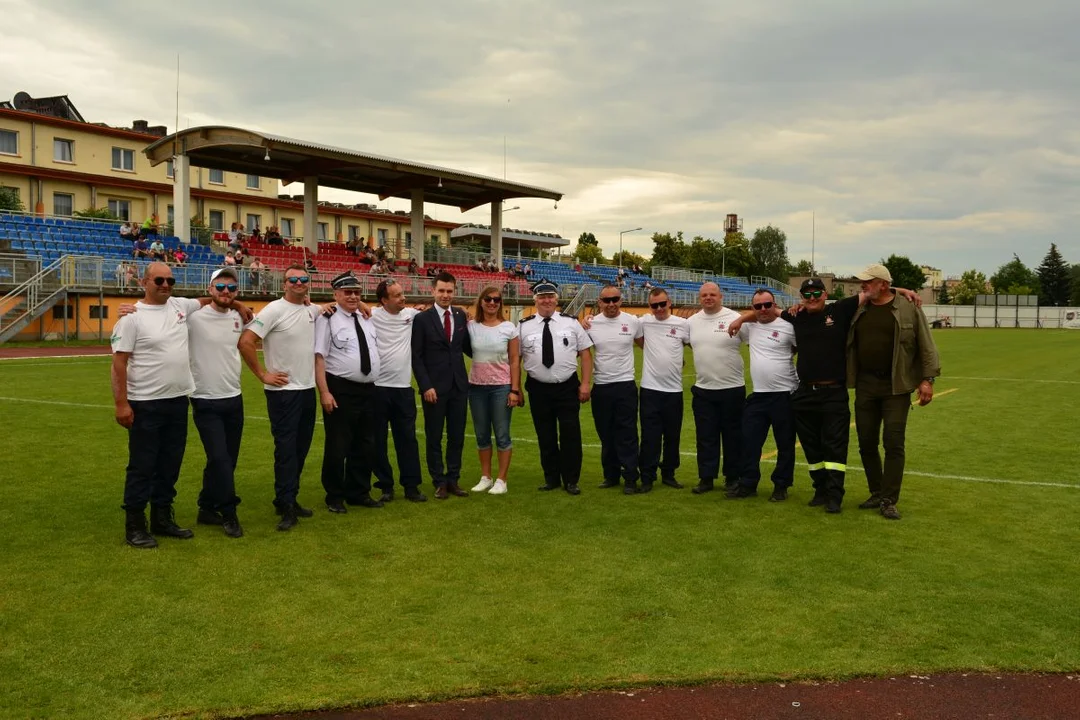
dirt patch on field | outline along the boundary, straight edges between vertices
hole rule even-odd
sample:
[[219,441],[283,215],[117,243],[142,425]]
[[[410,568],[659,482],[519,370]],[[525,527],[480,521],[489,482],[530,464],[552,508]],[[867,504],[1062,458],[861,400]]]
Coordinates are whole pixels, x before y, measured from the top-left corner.
[[431,704],[416,703],[363,709],[260,717],[299,720],[488,720],[511,718],[526,720],[652,720],[775,719],[812,720],[934,719],[1053,720],[1080,717],[1080,674],[1063,675],[971,674],[960,674],[862,679],[840,682],[808,682],[764,684],[728,684],[692,687],[647,688],[621,691],[594,692],[571,695],[513,698],[487,698]]

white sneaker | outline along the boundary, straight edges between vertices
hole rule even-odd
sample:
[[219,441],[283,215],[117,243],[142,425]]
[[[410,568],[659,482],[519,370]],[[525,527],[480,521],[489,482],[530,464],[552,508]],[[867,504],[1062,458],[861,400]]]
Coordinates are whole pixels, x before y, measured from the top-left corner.
[[501,479],[496,479],[494,484],[488,492],[490,494],[506,494],[508,491],[505,481]]
[[490,477],[486,476],[482,476],[479,483],[472,488],[472,492],[483,492],[487,490],[493,486],[493,481]]

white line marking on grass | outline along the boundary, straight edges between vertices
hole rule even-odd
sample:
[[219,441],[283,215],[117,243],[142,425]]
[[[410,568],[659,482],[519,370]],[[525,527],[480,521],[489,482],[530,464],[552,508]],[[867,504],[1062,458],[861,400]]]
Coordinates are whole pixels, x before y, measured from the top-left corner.
[[1057,384],[1080,385],[1080,381],[1066,380],[1043,379],[1025,378],[982,377],[970,376],[944,376],[940,379],[947,381],[952,379],[982,381],[1011,382],[1039,383],[1048,384]]
[[[1080,484],[1075,484],[1002,479],[933,473],[910,470],[905,470],[905,474],[913,476],[981,483],[1080,489]],[[63,401],[7,397],[0,396],[0,401],[64,406],[111,410],[114,406],[97,404],[78,403]],[[244,419],[269,422],[269,418],[262,416],[246,415]],[[514,438],[514,442],[522,442],[536,445],[538,441],[532,438]],[[583,448],[599,449],[602,445],[591,443],[582,443]],[[848,465],[848,471],[864,472],[863,467]],[[684,451],[679,454],[685,457],[696,457],[697,453]],[[799,466],[807,468],[807,463],[795,463]],[[775,459],[767,459],[763,458],[766,462],[775,463]],[[423,430],[417,429],[417,434],[422,436]],[[323,424],[322,420],[316,419],[316,424]]]
[[[100,356],[102,357],[90,360],[83,359],[66,362],[27,362],[15,365],[10,365],[8,369],[15,368],[39,367],[44,366],[63,366],[83,364],[88,364],[103,365],[111,362],[111,356]],[[27,358],[0,358],[0,360],[24,360]]]

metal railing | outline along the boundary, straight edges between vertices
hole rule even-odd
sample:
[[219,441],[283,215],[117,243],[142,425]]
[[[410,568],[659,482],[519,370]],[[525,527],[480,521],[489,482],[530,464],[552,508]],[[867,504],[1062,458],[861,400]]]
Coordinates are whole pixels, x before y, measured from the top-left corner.
[[600,284],[587,283],[580,286],[573,298],[562,310],[563,313],[569,315],[578,315],[585,306],[589,304],[595,303],[599,295]]
[[0,342],[4,342],[43,313],[67,292],[67,280],[75,278],[77,274],[75,265],[70,257],[65,256],[46,267],[16,286],[0,299]]

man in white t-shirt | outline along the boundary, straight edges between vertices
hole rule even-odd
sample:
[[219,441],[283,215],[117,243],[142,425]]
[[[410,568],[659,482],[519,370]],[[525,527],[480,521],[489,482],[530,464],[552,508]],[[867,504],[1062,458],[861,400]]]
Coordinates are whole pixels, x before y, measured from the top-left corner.
[[376,328],[381,366],[376,382],[373,415],[375,454],[373,471],[377,479],[375,484],[382,492],[381,502],[393,501],[394,495],[394,473],[388,457],[389,428],[393,435],[400,480],[406,499],[415,502],[423,502],[427,499],[420,489],[422,480],[420,460],[416,431],[416,395],[412,385],[411,350],[413,320],[421,311],[405,307],[405,294],[401,285],[391,279],[379,283],[376,289],[376,297],[381,305],[372,311],[372,321]]
[[[184,539],[195,537],[191,530],[179,527],[175,522],[173,512],[176,485],[186,446],[188,422],[188,396],[195,388],[188,362],[188,340],[187,317],[203,305],[199,300],[171,297],[175,280],[169,267],[163,263],[151,263],[146,268],[143,278],[144,298],[135,305],[137,311],[118,319],[111,339],[113,358],[111,371],[116,421],[129,431],[129,457],[126,474],[123,508],[126,512],[126,542],[135,548],[153,548],[158,544],[150,533]],[[148,503],[151,508],[151,525],[148,533],[145,512]]]
[[[278,531],[288,531],[296,525],[299,517],[311,517],[313,512],[299,504],[297,497],[304,464],[312,441],[316,416],[316,404],[314,365],[314,335],[315,319],[322,310],[318,305],[307,304],[310,276],[304,265],[288,266],[284,275],[284,297],[270,303],[260,312],[241,336],[239,348],[244,361],[264,386],[271,429],[275,444],[275,507],[282,518],[277,527]],[[255,343],[260,337],[263,341],[265,368],[259,362]]]
[[234,475],[238,460],[244,424],[244,410],[240,384],[241,366],[238,342],[243,330],[243,322],[235,302],[239,287],[236,271],[231,268],[221,268],[212,273],[208,291],[212,302],[188,316],[189,356],[195,389],[191,396],[193,419],[200,436],[206,456],[202,490],[198,498],[198,523],[208,525],[220,525],[227,537],[238,538],[244,534],[235,511],[240,500],[235,491]]
[[641,322],[637,317],[622,311],[622,293],[616,285],[610,283],[601,289],[598,300],[601,313],[588,321],[587,330],[593,342],[594,383],[591,396],[594,424],[601,443],[602,488],[616,487],[623,483],[625,495],[636,494],[639,476],[638,461],[638,393],[635,381],[635,341],[642,337]]
[[652,314],[641,318],[642,337],[635,341],[644,348],[640,398],[641,443],[640,452],[641,493],[651,492],[659,468],[662,484],[677,489],[684,487],[675,478],[675,473],[680,464],[680,442],[683,414],[683,392],[682,375],[684,363],[684,348],[690,341],[687,320],[672,314],[672,302],[664,289],[656,288],[651,291],[648,299]]
[[739,485],[732,497],[742,498],[756,495],[761,475],[760,466],[761,451],[771,426],[777,448],[777,462],[771,476],[774,488],[769,500],[774,503],[784,501],[793,482],[795,458],[795,428],[790,395],[798,388],[799,380],[793,362],[796,345],[794,328],[790,323],[778,321],[780,310],[771,291],[762,287],[753,294],[752,303],[756,322],[743,325],[741,331],[750,350],[750,371],[754,389],[746,400],[743,416],[743,454]]
[[714,490],[714,483],[721,470],[721,445],[723,461],[722,470],[727,490],[737,490],[740,471],[743,406],[745,402],[744,362],[740,350],[742,335],[731,337],[728,332],[729,325],[740,317],[739,313],[722,305],[723,296],[717,283],[705,282],[699,290],[700,311],[689,318],[690,343],[694,353],[696,380],[691,390],[693,415],[695,419],[699,484],[692,490],[696,495]]

